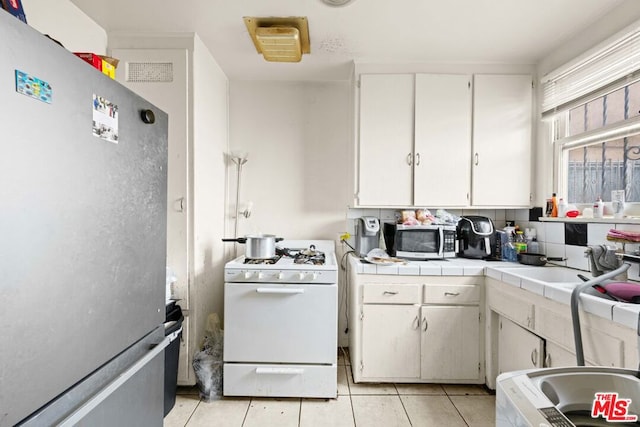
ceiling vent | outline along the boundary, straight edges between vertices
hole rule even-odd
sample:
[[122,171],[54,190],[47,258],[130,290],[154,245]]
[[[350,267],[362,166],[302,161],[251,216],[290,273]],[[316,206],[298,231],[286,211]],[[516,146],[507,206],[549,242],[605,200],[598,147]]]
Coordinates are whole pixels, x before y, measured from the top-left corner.
[[273,62],[301,62],[302,54],[310,52],[310,46],[308,26],[306,17],[244,17],[245,24],[256,48],[257,52],[263,55],[265,60]]

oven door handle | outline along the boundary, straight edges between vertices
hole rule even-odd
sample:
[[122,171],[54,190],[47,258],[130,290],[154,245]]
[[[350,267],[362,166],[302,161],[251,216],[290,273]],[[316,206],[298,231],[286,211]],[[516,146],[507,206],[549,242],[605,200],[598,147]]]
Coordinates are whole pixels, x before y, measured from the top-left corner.
[[262,367],[255,370],[256,374],[265,374],[288,375],[300,375],[304,374],[304,369],[300,368],[270,368]]
[[294,288],[290,289],[286,288],[256,288],[256,292],[258,293],[269,294],[300,294],[304,293],[304,289],[300,288]]

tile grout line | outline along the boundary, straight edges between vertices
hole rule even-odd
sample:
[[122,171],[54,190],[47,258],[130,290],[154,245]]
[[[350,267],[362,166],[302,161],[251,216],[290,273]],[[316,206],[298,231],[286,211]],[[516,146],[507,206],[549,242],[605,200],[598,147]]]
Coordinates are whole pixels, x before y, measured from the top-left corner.
[[451,403],[462,420],[465,424],[465,425],[469,426],[468,422],[467,421],[462,414],[456,405],[451,398],[451,397],[445,390],[445,394],[447,397],[447,398]]
[[397,387],[396,383],[393,383],[393,385],[396,391],[398,397],[401,403],[402,407],[409,422],[410,426],[413,426],[413,424],[406,408],[404,404],[404,402]]
[[253,401],[253,397],[249,399],[249,404],[248,402],[247,408],[244,415],[241,425],[241,427],[244,426],[245,423],[248,415],[249,409],[250,411],[251,404]]

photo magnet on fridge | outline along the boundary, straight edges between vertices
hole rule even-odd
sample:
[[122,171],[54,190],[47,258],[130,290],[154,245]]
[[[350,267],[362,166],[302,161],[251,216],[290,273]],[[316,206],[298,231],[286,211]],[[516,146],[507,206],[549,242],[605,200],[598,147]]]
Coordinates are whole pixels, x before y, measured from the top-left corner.
[[18,18],[25,23],[27,23],[26,17],[22,5],[21,0],[1,0],[2,8]]

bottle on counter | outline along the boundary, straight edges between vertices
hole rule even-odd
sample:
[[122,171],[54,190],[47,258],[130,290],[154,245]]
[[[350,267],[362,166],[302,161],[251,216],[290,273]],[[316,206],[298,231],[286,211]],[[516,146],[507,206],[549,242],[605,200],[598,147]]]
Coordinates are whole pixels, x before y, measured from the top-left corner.
[[516,254],[520,253],[527,252],[527,243],[525,239],[524,234],[522,231],[517,231],[514,245],[515,247]]
[[558,203],[556,193],[552,193],[551,204],[552,202],[551,217],[558,217]]
[[515,248],[514,243],[514,235],[511,231],[507,231],[505,228],[507,238],[505,242],[502,247],[502,261],[516,261],[517,257]]
[[527,252],[535,254],[539,254],[540,253],[539,244],[537,241],[538,240],[534,237],[531,241],[527,243]]
[[594,202],[593,209],[593,217],[596,218],[603,218],[604,206],[604,204],[601,198],[599,198]]
[[567,201],[563,198],[559,198],[558,206],[557,211],[557,216],[560,217],[566,217],[566,213],[568,209],[568,205]]

